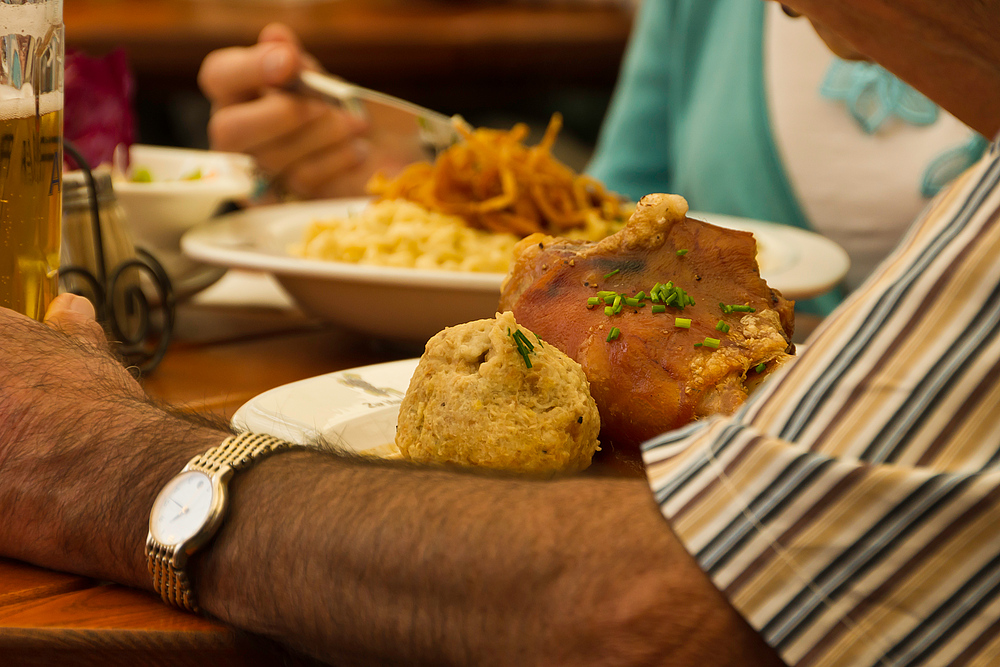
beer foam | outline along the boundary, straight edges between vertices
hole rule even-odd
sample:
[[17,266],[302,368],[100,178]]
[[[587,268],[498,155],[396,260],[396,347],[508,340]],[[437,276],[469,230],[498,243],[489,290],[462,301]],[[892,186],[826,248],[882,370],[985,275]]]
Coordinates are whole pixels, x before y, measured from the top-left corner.
[[26,0],[32,4],[14,4],[0,3],[0,34],[9,35],[32,35],[40,38],[44,36],[51,25],[62,25],[62,10],[63,0]]
[[[34,116],[36,108],[32,85],[26,84],[19,90],[7,85],[0,85],[0,120],[7,120]],[[38,106],[39,115],[43,115],[63,109],[63,91],[53,91],[40,95]]]

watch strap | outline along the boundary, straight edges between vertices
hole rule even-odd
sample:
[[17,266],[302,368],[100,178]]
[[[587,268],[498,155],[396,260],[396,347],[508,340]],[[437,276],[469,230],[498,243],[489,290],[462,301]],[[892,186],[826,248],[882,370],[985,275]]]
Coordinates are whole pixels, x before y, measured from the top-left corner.
[[[227,467],[238,472],[275,452],[298,447],[292,443],[269,435],[245,432],[225,439],[222,443],[191,459],[182,471],[199,470],[213,477],[224,472]],[[190,580],[184,568],[174,566],[178,545],[164,545],[155,540],[150,533],[146,543],[147,565],[153,580],[154,589],[166,603],[196,613],[200,611]]]
[[173,567],[172,561],[176,548],[163,545],[148,538],[146,551],[148,568],[153,580],[153,588],[167,604],[173,605],[194,613],[199,613],[200,609],[196,602],[192,586],[185,570]]
[[211,476],[220,472],[227,466],[238,472],[274,452],[295,447],[292,443],[269,435],[245,432],[241,434],[226,438],[222,443],[191,459],[184,470],[200,470]]

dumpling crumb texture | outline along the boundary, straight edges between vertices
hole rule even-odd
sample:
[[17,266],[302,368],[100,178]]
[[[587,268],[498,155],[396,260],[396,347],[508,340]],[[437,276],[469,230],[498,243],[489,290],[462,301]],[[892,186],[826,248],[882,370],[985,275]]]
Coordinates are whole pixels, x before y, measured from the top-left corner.
[[414,462],[448,464],[541,474],[579,471],[587,468],[599,446],[600,417],[586,377],[580,365],[518,324],[511,312],[445,329],[428,341],[401,405],[395,442],[403,457]]

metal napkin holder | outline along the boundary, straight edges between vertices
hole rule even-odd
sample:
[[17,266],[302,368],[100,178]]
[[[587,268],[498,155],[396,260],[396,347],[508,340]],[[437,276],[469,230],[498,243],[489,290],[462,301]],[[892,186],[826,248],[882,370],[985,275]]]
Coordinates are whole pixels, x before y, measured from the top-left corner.
[[94,305],[98,320],[112,339],[118,352],[126,364],[146,373],[156,368],[164,356],[172,338],[176,316],[176,299],[170,279],[161,264],[146,250],[134,246],[134,256],[121,261],[108,272],[105,242],[98,191],[94,175],[88,163],[70,142],[64,142],[64,151],[82,172],[86,184],[95,264],[93,269],[78,264],[61,266],[59,272],[61,284],[65,290],[88,298]]

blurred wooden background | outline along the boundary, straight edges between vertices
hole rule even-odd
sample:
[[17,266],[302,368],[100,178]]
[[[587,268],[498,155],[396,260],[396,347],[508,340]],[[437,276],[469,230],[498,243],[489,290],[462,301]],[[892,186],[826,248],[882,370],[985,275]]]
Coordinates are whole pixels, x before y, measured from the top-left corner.
[[196,86],[197,69],[206,54],[217,47],[253,44],[262,26],[280,20],[297,31],[306,46],[328,70],[367,87],[383,90],[450,114],[461,113],[475,124],[501,125],[521,119],[542,125],[554,110],[565,114],[567,134],[591,144],[603,116],[631,27],[631,2],[535,0],[531,2],[415,0],[65,0],[64,13],[67,46],[97,57],[117,48],[125,49],[136,78],[136,102],[139,113],[140,142],[203,147],[207,107]]

